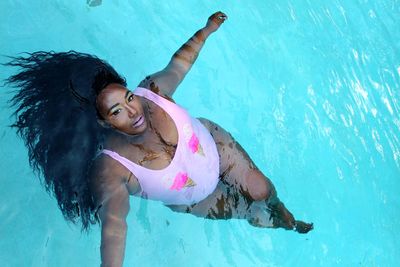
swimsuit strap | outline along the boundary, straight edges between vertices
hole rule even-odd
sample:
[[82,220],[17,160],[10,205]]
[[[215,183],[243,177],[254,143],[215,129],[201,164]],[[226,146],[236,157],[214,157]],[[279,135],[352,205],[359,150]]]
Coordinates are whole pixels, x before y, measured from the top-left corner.
[[[133,94],[138,95],[144,97],[153,102],[164,109],[167,107],[167,109],[168,109],[169,101],[167,100],[148,89],[140,87],[137,87],[133,92]],[[168,101],[168,102],[164,102],[167,101]]]
[[110,150],[104,149],[100,152],[106,154],[120,163],[129,170],[133,173],[135,171],[136,171],[135,164],[131,161],[115,152]]

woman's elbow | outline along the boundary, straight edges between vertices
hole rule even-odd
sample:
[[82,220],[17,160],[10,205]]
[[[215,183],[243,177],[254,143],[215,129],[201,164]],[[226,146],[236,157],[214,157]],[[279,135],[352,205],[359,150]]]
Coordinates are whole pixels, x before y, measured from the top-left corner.
[[107,219],[102,221],[102,228],[101,226],[102,231],[102,235],[104,235],[110,237],[112,236],[117,237],[125,237],[127,230],[127,225],[126,221],[121,219],[117,220],[113,219]]

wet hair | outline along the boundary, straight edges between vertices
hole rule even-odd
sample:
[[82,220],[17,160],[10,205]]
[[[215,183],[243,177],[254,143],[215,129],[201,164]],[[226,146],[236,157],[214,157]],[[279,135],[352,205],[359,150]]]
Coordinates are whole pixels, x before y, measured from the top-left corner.
[[93,55],[72,51],[59,53],[38,51],[33,53],[27,53],[22,56],[12,58],[5,66],[19,67],[19,72],[6,80],[5,84],[18,89],[10,102],[10,106],[15,109],[13,114],[17,118],[12,127],[16,128],[17,133],[23,140],[28,149],[29,161],[31,166],[38,176],[48,192],[54,195],[65,219],[75,223],[80,220],[82,224],[82,230],[88,230],[91,225],[99,221],[93,193],[90,184],[90,168],[102,143],[106,130],[97,123],[98,114],[96,107],[96,96],[109,84],[116,83],[126,86],[126,80],[117,73],[111,65]]

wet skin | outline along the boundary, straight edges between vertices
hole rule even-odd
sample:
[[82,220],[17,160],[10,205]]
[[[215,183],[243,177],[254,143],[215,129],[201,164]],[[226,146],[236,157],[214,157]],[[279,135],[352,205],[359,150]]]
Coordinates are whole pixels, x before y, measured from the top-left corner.
[[[199,119],[210,132],[216,143],[220,159],[220,182],[216,190],[205,199],[197,204],[189,206],[185,205],[173,205],[169,206],[173,211],[189,213],[196,216],[214,219],[221,219],[240,218],[247,219],[251,225],[259,227],[281,227],[287,229],[293,229],[301,233],[305,233],[312,229],[312,224],[308,224],[301,221],[295,221],[294,217],[277,197],[275,189],[269,179],[261,173],[241,146],[235,141],[231,135],[218,125],[206,119]],[[110,84],[98,95],[97,102],[99,112],[105,120],[101,123],[112,128],[130,138],[127,139],[115,138],[109,143],[113,150],[139,165],[152,169],[163,169],[171,162],[176,150],[177,138],[177,131],[171,118],[159,107],[140,97],[134,95],[126,88],[117,84]],[[130,194],[140,191],[140,186],[135,176],[131,172],[127,184]],[[150,89],[154,92],[160,93],[157,86],[149,82]],[[131,146],[127,145],[126,140]]]
[[110,84],[100,92],[97,98],[97,107],[99,112],[104,119],[103,123],[117,130],[118,131],[132,136],[139,135],[147,129],[148,125],[146,116],[141,102],[139,97],[136,96],[126,88],[124,86],[116,84]]
[[117,134],[112,135],[106,140],[105,147],[115,151],[121,155],[142,166],[153,170],[162,169],[168,166],[174,156],[178,138],[177,129],[171,117],[162,109],[152,102],[139,96],[134,95],[126,88],[117,84],[110,84],[101,92],[97,98],[97,104],[100,115],[105,119],[99,122],[104,126],[116,130]]
[[[244,218],[252,225],[258,227],[278,227],[303,233],[310,231],[313,225],[295,219],[278,198],[273,184],[254,164],[242,147],[221,127],[207,119],[199,119],[208,130],[216,143],[220,159],[220,180],[216,189],[205,199],[191,206],[183,205],[169,206],[175,211],[188,213],[204,218],[217,219]],[[169,165],[175,153],[178,137],[175,125],[171,117],[158,106],[144,98],[131,96],[126,88],[120,85],[110,84],[97,98],[97,108],[103,119],[98,121],[105,127],[111,128],[102,144],[104,148],[112,150],[133,162],[149,169],[162,169]],[[92,166],[91,184],[102,228],[101,248],[102,266],[121,266],[124,256],[127,227],[126,219],[130,209],[129,195],[133,195],[141,189],[135,176],[117,161],[102,154],[95,159]],[[211,34],[219,29],[228,17],[222,12],[218,11],[209,17],[205,26],[200,29],[181,46],[173,55],[165,68],[146,77],[138,86],[150,89],[155,93],[173,102],[172,97],[177,88],[191,68],[204,44]],[[142,114],[145,118],[140,122]]]

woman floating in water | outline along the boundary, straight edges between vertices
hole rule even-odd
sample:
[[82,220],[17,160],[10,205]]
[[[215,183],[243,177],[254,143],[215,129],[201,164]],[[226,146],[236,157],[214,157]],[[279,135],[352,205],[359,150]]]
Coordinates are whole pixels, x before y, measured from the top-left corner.
[[161,71],[147,77],[132,91],[128,89],[125,80],[106,62],[94,56],[72,51],[64,53],[46,52],[36,52],[24,57],[16,57],[6,65],[21,67],[19,73],[10,77],[6,82],[20,89],[12,100],[17,119],[14,125],[28,148],[31,165],[43,178],[47,190],[54,193],[64,217],[70,221],[81,220],[83,229],[89,229],[90,225],[101,222],[101,257],[103,266],[120,266],[123,261],[127,228],[126,218],[129,211],[129,195],[161,201],[172,210],[210,219],[226,219],[235,218],[246,219],[252,226],[282,228],[305,234],[313,228],[312,224],[296,220],[279,199],[271,181],[260,172],[248,155],[226,130],[210,120],[191,117],[186,110],[176,104],[171,97],[195,61],[205,41],[228,18],[223,12],[217,12],[208,19],[206,26],[195,33],[172,57],[168,65]]

